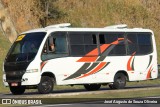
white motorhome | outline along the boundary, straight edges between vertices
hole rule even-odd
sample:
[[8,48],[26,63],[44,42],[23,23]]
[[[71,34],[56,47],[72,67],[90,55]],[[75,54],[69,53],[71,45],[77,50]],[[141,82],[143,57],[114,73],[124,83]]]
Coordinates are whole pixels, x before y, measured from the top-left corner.
[[4,63],[3,72],[3,82],[5,86],[9,86],[10,89],[13,94],[23,94],[27,88],[37,88],[40,93],[44,94],[52,92],[54,85],[84,85],[86,90],[98,90],[102,85],[109,84],[110,89],[120,89],[125,87],[127,81],[137,81],[157,78],[158,74],[157,61],[157,55],[155,39],[153,32],[149,29],[135,28],[130,29],[124,24],[120,25],[110,26],[103,28],[71,28],[69,23],[64,23],[50,26],[25,32],[19,35],[11,47],[5,59]]

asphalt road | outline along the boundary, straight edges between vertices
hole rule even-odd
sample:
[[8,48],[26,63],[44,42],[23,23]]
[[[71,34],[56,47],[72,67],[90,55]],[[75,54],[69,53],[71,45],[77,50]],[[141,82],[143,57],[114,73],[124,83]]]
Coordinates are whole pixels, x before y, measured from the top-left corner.
[[[9,98],[13,99],[16,98],[46,98],[48,97],[56,99],[57,96],[66,96],[77,95],[81,94],[82,95],[100,93],[111,92],[118,91],[122,92],[126,91],[127,92],[137,90],[146,90],[146,88],[151,89],[159,88],[160,90],[160,85],[154,85],[150,86],[138,86],[126,87],[125,89],[117,90],[111,90],[108,88],[103,88],[97,91],[87,91],[83,89],[71,90],[57,90],[50,94],[43,95],[36,92],[26,92],[25,94],[21,95],[4,94],[1,93],[0,96],[0,98],[4,99],[4,98],[8,99]],[[83,107],[81,106],[86,107],[159,107],[160,105],[160,104],[122,104],[124,103],[118,104],[103,103],[106,101],[103,98],[102,100],[87,102],[70,103],[66,104],[51,104],[47,105],[41,104],[43,105],[27,106],[24,107],[65,107]],[[150,96],[151,100],[157,98],[155,99],[160,100],[160,96],[155,96],[157,97],[151,97]],[[129,100],[127,99],[121,99],[124,100]]]
[[146,86],[142,85],[144,86],[133,86],[127,87],[124,89],[116,90],[112,90],[109,88],[101,88],[100,90],[94,91],[86,91],[85,89],[81,89],[67,90],[56,90],[52,92],[54,93],[46,94],[40,94],[37,92],[27,92],[22,95],[13,95],[10,93],[5,94],[1,93],[0,94],[0,98],[43,98],[52,97],[54,98],[58,96],[68,96],[77,95],[81,94],[81,95],[97,93],[97,94],[100,93],[109,92],[120,91],[120,92],[136,90],[145,90],[147,88],[160,88],[160,85],[154,85]]

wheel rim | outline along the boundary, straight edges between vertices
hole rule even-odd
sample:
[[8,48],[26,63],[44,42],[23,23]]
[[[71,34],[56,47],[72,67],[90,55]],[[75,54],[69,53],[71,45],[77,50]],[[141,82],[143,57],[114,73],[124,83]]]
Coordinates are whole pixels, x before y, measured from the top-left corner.
[[125,78],[123,77],[118,77],[116,82],[120,85],[124,85],[125,83]]
[[46,91],[51,89],[51,83],[48,81],[44,81],[42,84],[43,89]]

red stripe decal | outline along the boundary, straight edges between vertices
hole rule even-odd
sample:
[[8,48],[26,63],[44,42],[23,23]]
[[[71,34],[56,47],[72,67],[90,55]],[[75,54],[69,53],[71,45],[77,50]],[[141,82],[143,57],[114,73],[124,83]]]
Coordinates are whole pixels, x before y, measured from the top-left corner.
[[93,50],[87,54],[83,57],[76,61],[79,62],[95,62],[98,57],[98,49],[97,48]]
[[[97,60],[98,56],[98,48],[97,48],[93,50],[78,60],[76,61],[79,62],[95,62]],[[120,40],[124,40],[124,38],[118,38],[118,39],[110,44],[104,44],[100,46],[100,50],[102,54],[109,46],[110,46],[114,44],[117,45],[118,44]]]
[[81,76],[75,79],[77,79],[82,78],[93,74],[97,72],[103,68],[107,63],[108,62],[101,62],[96,68],[92,70],[88,73]]
[[48,61],[43,61],[45,62],[41,62],[41,66],[40,69],[42,70],[44,66]]
[[118,38],[118,41],[123,40],[125,39],[123,38]]
[[[77,62],[95,62],[97,60],[98,56],[98,49],[97,48],[87,54],[83,57],[78,60]],[[109,44],[102,44],[104,45],[100,46],[101,53],[102,53],[111,45]]]
[[118,39],[117,41],[110,43],[116,45],[119,43]]
[[98,49],[97,48],[93,50],[84,56],[98,56]]
[[100,46],[101,53],[102,53],[112,44],[104,44]]
[[136,53],[135,51],[129,59],[127,65],[127,70],[129,71],[133,71],[133,69],[131,65],[131,61]]
[[148,71],[147,76],[146,78],[148,79],[151,78],[151,71],[152,65]]
[[84,57],[86,56],[83,57],[76,62],[95,62],[97,58],[96,56],[94,57]]

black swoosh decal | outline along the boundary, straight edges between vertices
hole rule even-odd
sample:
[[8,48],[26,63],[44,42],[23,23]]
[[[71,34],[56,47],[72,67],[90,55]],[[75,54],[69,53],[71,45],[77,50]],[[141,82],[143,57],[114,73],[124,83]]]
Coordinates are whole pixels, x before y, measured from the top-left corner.
[[[72,79],[81,76],[82,74],[85,74],[97,66],[99,63],[93,63],[91,66],[90,65],[91,63],[85,63],[79,70],[77,70],[77,72],[74,73],[75,73],[69,76],[70,76],[63,80],[68,80],[68,79]],[[90,66],[90,67],[89,66]],[[88,67],[89,67],[89,68]],[[88,69],[87,68],[88,68]]]
[[147,69],[150,65],[152,61],[153,56],[151,54],[150,56],[149,63],[147,67]]
[[[111,44],[111,46],[108,46],[110,47],[106,49],[97,60],[97,62],[94,62],[91,66],[91,63],[86,63],[78,70],[74,73],[68,77],[63,80],[65,80],[72,79],[80,76],[89,72],[93,69],[98,66],[99,63],[103,61],[114,48],[115,46],[119,44],[124,42],[124,40],[118,40],[118,44]],[[100,71],[106,67],[110,62],[108,62],[103,68],[96,72],[96,73]]]

